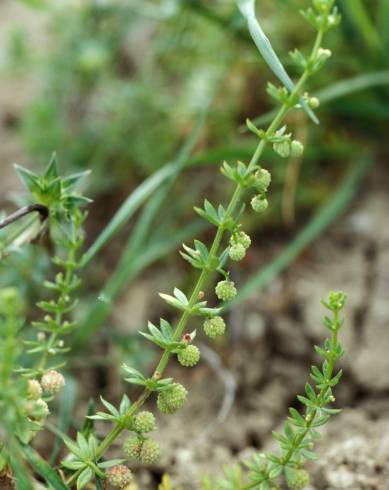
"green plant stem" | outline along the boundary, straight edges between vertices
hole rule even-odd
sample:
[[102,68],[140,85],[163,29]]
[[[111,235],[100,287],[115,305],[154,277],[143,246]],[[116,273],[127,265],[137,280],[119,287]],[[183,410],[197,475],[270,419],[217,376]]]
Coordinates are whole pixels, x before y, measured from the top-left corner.
[[15,354],[16,341],[15,337],[15,333],[17,329],[17,324],[16,326],[17,319],[14,311],[10,311],[6,319],[6,337],[5,341],[3,358],[2,363],[2,373],[1,377],[3,386],[4,389],[9,383],[9,376],[12,371],[13,367],[13,361]]
[[[314,409],[310,414],[309,418],[306,418],[306,425],[302,433],[298,436],[296,438],[294,442],[294,447],[288,450],[284,457],[280,459],[280,464],[285,467],[288,465],[293,458],[296,452],[310,431],[318,413],[319,409]],[[336,356],[334,355],[338,341],[339,323],[339,312],[335,310],[334,313],[334,327],[331,334],[331,352],[332,354],[328,362],[329,362],[328,381],[331,379],[335,366]],[[320,389],[317,399],[318,406],[321,407],[324,399],[329,389],[331,388],[329,383],[328,383]],[[256,488],[259,485],[267,481],[272,481],[268,474],[266,479],[257,480],[245,486],[243,486],[241,490],[248,490]]]
[[[72,235],[71,242],[66,260],[65,271],[65,283],[68,287],[72,282],[76,265],[76,254],[78,247],[77,242],[79,230],[79,226],[74,222],[72,224]],[[37,369],[42,372],[45,370],[51,350],[54,346],[57,339],[61,331],[51,333],[47,343],[46,348],[40,360],[37,365]],[[59,329],[60,329],[64,319],[64,310],[56,313],[55,322]],[[58,304],[66,305],[66,297],[69,291],[65,290],[60,293],[58,300]]]
[[[258,163],[266,146],[268,138],[272,136],[279,127],[287,114],[292,107],[290,103],[284,103],[279,110],[273,121],[267,129],[265,138],[261,139],[251,159],[247,169],[247,174],[251,173]],[[190,317],[190,311],[194,305],[198,300],[198,295],[203,288],[211,272],[204,269],[201,273],[195,285],[189,300],[187,308],[180,318],[174,333],[173,340],[177,341],[181,338]],[[117,438],[125,428],[119,424],[112,429],[99,445],[97,451],[97,459],[101,458],[105,452]],[[231,217],[237,208],[241,197],[244,191],[244,187],[240,183],[236,187],[226,211],[225,222]],[[151,391],[145,389],[138,399],[129,409],[125,417],[130,419],[144,403],[151,394]],[[217,255],[225,230],[222,223],[217,229],[210,251],[209,256],[213,257]],[[300,95],[301,91],[310,75],[310,71],[307,69],[303,73],[290,96],[288,100],[293,101]],[[165,350],[160,360],[154,373],[154,377],[161,377],[168,364],[171,354],[170,350]],[[323,37],[323,32],[319,31],[317,35],[311,55],[311,59],[315,59],[317,52],[321,45]],[[74,483],[80,474],[80,469],[68,479],[68,484]]]

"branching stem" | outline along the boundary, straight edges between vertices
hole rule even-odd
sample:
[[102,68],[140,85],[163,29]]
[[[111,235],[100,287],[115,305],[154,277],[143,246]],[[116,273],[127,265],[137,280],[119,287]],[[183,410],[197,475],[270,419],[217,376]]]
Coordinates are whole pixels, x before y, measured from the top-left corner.
[[[258,164],[260,159],[267,144],[267,138],[273,136],[283,121],[285,117],[294,105],[297,96],[301,95],[301,91],[310,75],[310,70],[307,68],[301,76],[287,102],[283,104],[272,122],[266,132],[266,137],[261,139],[248,166],[247,171],[248,174],[252,172]],[[185,330],[188,321],[190,317],[190,310],[198,300],[199,293],[204,287],[211,273],[207,270],[203,269],[198,278],[190,297],[188,306],[181,316],[174,333],[174,341],[179,341]],[[108,449],[122,432],[124,428],[118,424],[117,426],[112,429],[99,445],[97,451],[97,458],[101,458]],[[226,222],[233,215],[237,208],[244,190],[243,185],[239,184],[236,187],[230,202],[227,208],[225,218]],[[223,224],[218,226],[210,251],[210,257],[216,256],[219,250],[225,231]],[[151,394],[149,390],[145,389],[136,401],[131,406],[125,416],[128,418],[132,417],[144,403]],[[166,349],[163,353],[154,373],[154,376],[160,377],[164,372],[168,364],[171,355],[170,351]],[[323,32],[319,30],[310,59],[315,59],[317,52],[321,45],[323,36]],[[77,471],[68,479],[68,484],[74,483],[81,472]]]

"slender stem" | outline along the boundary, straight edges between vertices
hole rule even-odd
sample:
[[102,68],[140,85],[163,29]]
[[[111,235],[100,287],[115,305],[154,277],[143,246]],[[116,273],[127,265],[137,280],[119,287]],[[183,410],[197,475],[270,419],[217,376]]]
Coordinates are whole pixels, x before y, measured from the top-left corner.
[[[251,159],[247,168],[247,173],[252,172],[255,168],[259,161],[267,144],[268,138],[274,135],[291,108],[290,102],[296,99],[301,93],[301,91],[310,75],[310,69],[306,69],[300,78],[290,96],[288,102],[283,104],[270,125],[267,129],[265,138],[261,139]],[[185,329],[190,316],[190,310],[198,300],[198,295],[203,288],[211,272],[204,269],[200,274],[190,296],[187,308],[181,316],[174,333],[173,338],[176,341],[180,339]],[[98,446],[97,453],[97,459],[100,459],[125,428],[119,424],[111,430]],[[226,211],[225,219],[228,220],[236,210],[244,190],[243,185],[239,184],[236,187]],[[151,394],[149,390],[145,389],[136,401],[129,409],[124,418],[131,418],[136,412],[144,403]],[[218,252],[225,230],[223,224],[218,227],[209,253],[210,257],[216,256]],[[154,375],[160,377],[166,369],[172,353],[166,349],[163,353],[159,362],[155,370]],[[317,52],[321,45],[323,36],[323,32],[319,30],[310,59],[316,58]],[[82,470],[79,470],[68,479],[68,484],[74,483]],[[258,483],[244,488],[254,488]]]
[[[309,413],[309,418],[306,418],[306,425],[304,429],[298,437],[294,441],[293,447],[288,450],[284,457],[280,459],[280,463],[284,468],[289,464],[296,452],[303,442],[306,437],[309,433],[320,409],[318,408]],[[328,361],[328,366],[327,381],[326,385],[321,388],[317,397],[317,405],[321,407],[327,393],[331,387],[329,383],[332,377],[335,366],[336,357],[332,354]],[[333,322],[334,328],[331,334],[331,346],[330,348],[332,353],[336,353],[336,347],[338,342],[339,322],[339,312],[335,309]],[[249,490],[257,487],[262,483],[273,480],[268,473],[265,479],[257,480],[247,485],[243,486],[241,490]]]
[[[73,279],[74,272],[76,265],[76,254],[78,247],[77,243],[79,230],[79,225],[72,221],[72,236],[70,240],[70,244],[65,264],[65,271],[64,284],[68,286],[70,285]],[[51,333],[46,345],[45,351],[37,364],[37,369],[42,372],[45,370],[51,351],[54,346],[57,339],[60,334],[60,330],[59,331]],[[68,290],[61,290],[57,303],[65,306],[67,301]],[[64,319],[64,307],[62,311],[58,311],[55,316],[55,322],[58,328],[60,328]]]

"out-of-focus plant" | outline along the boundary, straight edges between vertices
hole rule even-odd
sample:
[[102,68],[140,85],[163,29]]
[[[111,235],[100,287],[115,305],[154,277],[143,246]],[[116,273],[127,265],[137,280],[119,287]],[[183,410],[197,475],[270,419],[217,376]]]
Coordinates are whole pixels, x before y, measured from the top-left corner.
[[[41,59],[36,59],[38,74],[43,80],[41,93],[26,110],[22,122],[22,134],[28,151],[39,160],[53,149],[74,168],[92,167],[95,179],[104,174],[104,184],[108,187],[120,184],[124,175],[137,178],[146,176],[166,162],[185,133],[193,117],[200,112],[221,76],[226,61],[231,55],[228,50],[215,61],[205,48],[201,31],[208,31],[207,43],[216,43],[210,53],[216,53],[217,45],[221,45],[222,33],[211,35],[214,30],[195,18],[189,18],[192,30],[188,30],[186,17],[175,16],[176,8],[159,18],[150,19],[140,5],[115,1],[109,4],[90,1],[61,7],[48,7],[44,11],[50,20],[50,47]],[[181,85],[179,98],[177,96],[177,84]],[[202,57],[202,65],[195,63]],[[40,135],[43,131],[46,136],[43,140]],[[224,122],[220,117],[219,126]],[[99,192],[103,191],[99,182]],[[141,30],[146,34],[144,39]]]

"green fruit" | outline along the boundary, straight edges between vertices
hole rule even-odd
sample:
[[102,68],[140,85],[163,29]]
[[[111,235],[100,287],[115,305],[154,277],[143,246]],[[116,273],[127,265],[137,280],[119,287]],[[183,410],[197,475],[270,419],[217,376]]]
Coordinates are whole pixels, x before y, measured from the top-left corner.
[[231,247],[234,246],[238,244],[242,245],[246,250],[250,247],[251,243],[251,238],[245,232],[241,231],[232,236],[230,239],[230,243]]
[[178,353],[177,357],[180,364],[185,367],[191,367],[195,366],[198,362],[200,358],[200,351],[197,346],[192,345],[188,345]]
[[216,316],[216,317],[205,320],[203,327],[206,335],[211,338],[215,338],[215,337],[223,335],[225,332],[226,326],[225,322],[223,318],[219,316]]
[[271,175],[269,171],[265,169],[261,169],[256,172],[255,177],[255,188],[257,189],[258,193],[262,194],[266,193],[271,182]]
[[289,140],[285,140],[280,142],[274,143],[273,147],[274,151],[278,154],[283,158],[289,158],[291,149],[290,145],[290,141]]
[[291,144],[291,156],[295,158],[298,157],[302,156],[304,151],[304,145],[300,142],[296,140],[293,140]]
[[253,197],[251,201],[251,205],[254,211],[258,213],[263,213],[268,207],[268,202],[266,198],[265,198],[261,195],[257,195]]
[[309,486],[310,478],[308,472],[304,470],[296,470],[291,473],[291,474],[287,476],[287,484],[289,489],[292,490],[303,490],[308,484]]
[[187,394],[187,390],[181,384],[177,383],[173,383],[167,390],[161,391],[158,395],[157,401],[157,405],[160,411],[165,414],[172,414],[182,407],[186,400]]
[[152,431],[156,429],[155,417],[154,417],[153,413],[152,413],[148,411],[142,411],[135,417],[134,422],[134,430],[140,433],[147,433]]
[[123,489],[132,481],[133,477],[132,472],[126,466],[122,465],[116,465],[106,471],[106,476],[107,480],[110,485],[116,488]]
[[122,447],[124,453],[129,457],[133,459],[139,460],[143,441],[140,437],[136,436],[132,436],[128,438],[127,438]]
[[246,254],[246,250],[244,246],[242,244],[238,243],[238,244],[231,246],[229,250],[229,255],[232,261],[240,261],[244,258]]
[[151,439],[145,439],[142,445],[142,447],[140,453],[140,461],[143,463],[148,464],[152,464],[156,462],[159,458],[160,456],[160,448],[159,444]]
[[235,298],[237,294],[237,290],[235,287],[234,282],[233,282],[229,280],[219,281],[215,289],[216,294],[219,299],[225,302],[230,301]]

